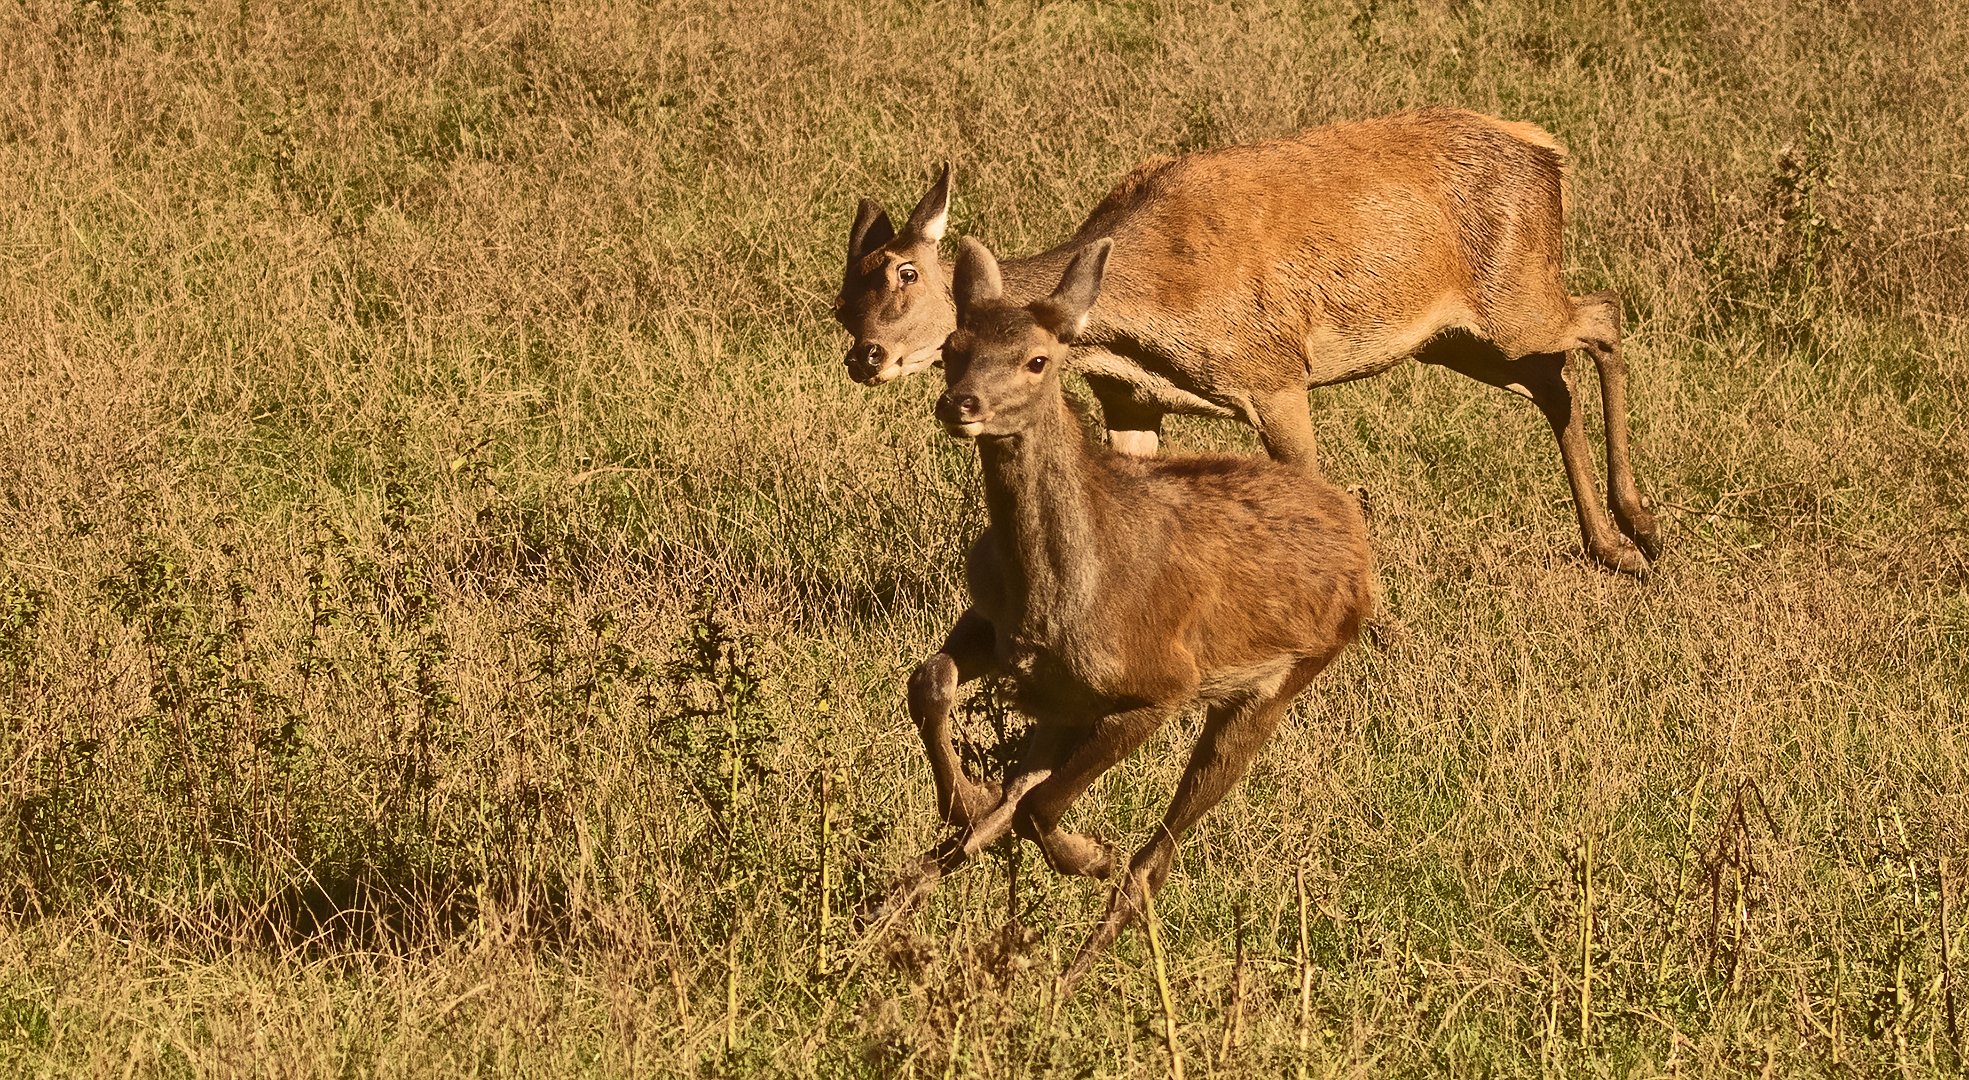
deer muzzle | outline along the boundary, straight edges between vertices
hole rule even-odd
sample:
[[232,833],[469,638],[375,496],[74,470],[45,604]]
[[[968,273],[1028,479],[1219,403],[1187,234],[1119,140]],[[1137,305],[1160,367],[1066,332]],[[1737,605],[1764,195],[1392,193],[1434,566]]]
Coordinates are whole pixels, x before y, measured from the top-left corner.
[[985,417],[983,405],[975,395],[946,390],[938,399],[935,408],[935,416],[945,427],[948,433],[955,437],[974,437],[982,428]]
[[859,383],[873,385],[887,363],[887,353],[882,345],[872,342],[857,342],[847,353],[844,360],[850,378]]

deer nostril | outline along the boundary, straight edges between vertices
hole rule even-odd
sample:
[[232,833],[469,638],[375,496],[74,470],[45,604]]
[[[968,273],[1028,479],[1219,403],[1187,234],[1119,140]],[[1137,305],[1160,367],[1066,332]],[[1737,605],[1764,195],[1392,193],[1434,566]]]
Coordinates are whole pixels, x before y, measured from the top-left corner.
[[962,423],[973,419],[982,411],[977,397],[967,394],[959,395],[947,391],[940,395],[936,403],[935,412],[938,419],[946,423]]
[[886,353],[882,345],[872,342],[858,344],[849,350],[846,359],[851,364],[870,368],[879,367],[885,359]]

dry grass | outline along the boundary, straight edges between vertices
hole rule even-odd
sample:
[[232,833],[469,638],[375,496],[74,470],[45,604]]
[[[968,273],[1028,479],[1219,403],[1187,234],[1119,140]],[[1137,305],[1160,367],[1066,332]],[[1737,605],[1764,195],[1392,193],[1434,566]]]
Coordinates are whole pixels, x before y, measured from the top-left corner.
[[[325,1075],[783,1073],[889,1075],[1157,1074],[1167,1067],[1146,941],[1132,933],[1055,1018],[1046,978],[1102,909],[1103,891],[1006,856],[948,883],[906,939],[869,951],[840,935],[833,974],[815,974],[821,768],[833,768],[830,908],[845,912],[934,834],[928,778],[901,706],[901,677],[959,609],[958,552],[980,521],[972,460],[927,423],[928,380],[867,392],[844,380],[826,310],[854,195],[908,203],[941,157],[959,163],[956,226],[1013,253],[1051,242],[1135,160],[1433,101],[1545,123],[1575,151],[1573,283],[1627,297],[1640,481],[1664,510],[1670,554],[1645,586],[1585,566],[1550,437],[1530,407],[1441,371],[1412,369],[1315,397],[1329,471],[1368,490],[1401,646],[1353,653],[1317,684],[1246,786],[1198,829],[1159,904],[1182,1051],[1193,1075],[1291,1072],[1302,1042],[1296,869],[1306,867],[1312,976],[1306,1073],[1936,1075],[1958,1070],[1941,963],[1940,858],[1954,848],[1954,999],[1969,1012],[1959,838],[1969,834],[1969,400],[1967,15],[1946,3],[1537,5],[1382,2],[1309,10],[1273,6],[758,4],[734,11],[474,2],[435,6],[28,0],[0,11],[0,837],[0,1072]],[[1132,847],[1158,817],[1187,733],[1171,730],[1095,790],[1076,820]],[[1220,1059],[1240,920],[1247,964],[1242,1040]],[[1255,448],[1239,428],[1184,422],[1176,443]],[[1589,850],[1592,932],[1580,928]]]

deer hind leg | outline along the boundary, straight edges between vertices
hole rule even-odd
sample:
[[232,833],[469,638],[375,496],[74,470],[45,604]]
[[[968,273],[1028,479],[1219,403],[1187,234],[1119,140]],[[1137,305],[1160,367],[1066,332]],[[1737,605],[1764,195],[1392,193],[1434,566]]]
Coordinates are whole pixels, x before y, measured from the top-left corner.
[[1105,916],[1061,978],[1061,994],[1068,993],[1146,905],[1146,898],[1157,893],[1171,871],[1180,839],[1244,777],[1264,744],[1271,738],[1290,703],[1337,654],[1338,645],[1331,652],[1299,662],[1275,691],[1211,707],[1196,745],[1159,829],[1151,840],[1134,855],[1127,870],[1114,887]]
[[1574,331],[1594,358],[1601,390],[1607,451],[1608,495],[1616,524],[1640,549],[1651,562],[1659,558],[1661,548],[1657,523],[1652,513],[1644,506],[1635,483],[1629,456],[1629,422],[1626,395],[1627,369],[1621,353],[1622,320],[1619,296],[1610,290],[1574,299],[1575,311]]
[[1521,358],[1515,364],[1526,369],[1524,383],[1558,438],[1562,460],[1578,514],[1584,545],[1590,557],[1610,569],[1639,577],[1647,577],[1650,568],[1643,552],[1612,526],[1600,504],[1593,476],[1592,454],[1573,381],[1574,370],[1566,352]]
[[1530,399],[1546,418],[1556,436],[1588,557],[1615,571],[1646,577],[1649,565],[1643,553],[1614,527],[1601,503],[1593,476],[1594,464],[1573,382],[1573,372],[1567,353],[1582,344],[1563,335],[1527,355],[1509,357],[1494,343],[1470,335],[1458,334],[1437,339],[1418,354],[1420,361],[1441,365],[1478,380]]

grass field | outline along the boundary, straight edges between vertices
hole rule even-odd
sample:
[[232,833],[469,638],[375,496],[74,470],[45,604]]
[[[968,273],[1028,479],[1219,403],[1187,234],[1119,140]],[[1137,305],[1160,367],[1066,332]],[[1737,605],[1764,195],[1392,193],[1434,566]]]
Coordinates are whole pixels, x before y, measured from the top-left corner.
[[[1158,904],[1186,1074],[1943,1076],[1961,1072],[1969,1015],[1969,281],[1969,14],[1953,4],[1359,2],[1327,6],[763,1],[730,6],[27,0],[0,9],[0,1075],[1160,1075],[1170,1067],[1146,935],[1128,934],[1072,1001],[1051,1001],[1050,980],[1105,905],[1105,891],[1007,849],[947,884],[902,935],[863,945],[845,916],[938,834],[928,774],[902,706],[902,679],[963,606],[959,554],[983,521],[974,456],[928,420],[934,375],[870,391],[847,382],[828,309],[856,196],[905,211],[946,156],[958,167],[953,227],[1011,255],[1051,245],[1137,160],[1430,102],[1542,123],[1574,152],[1569,283],[1626,297],[1638,476],[1663,518],[1667,554],[1645,584],[1586,564],[1549,430],[1529,405],[1441,370],[1415,367],[1313,396],[1328,472],[1366,491],[1397,643],[1354,649],[1316,683],[1244,785],[1193,834]],[[1160,818],[1194,717],[1108,776],[1069,821],[1132,850]],[[1175,422],[1171,444],[1257,452],[1242,427]],[[978,707],[968,725],[982,748],[1003,718]]]

